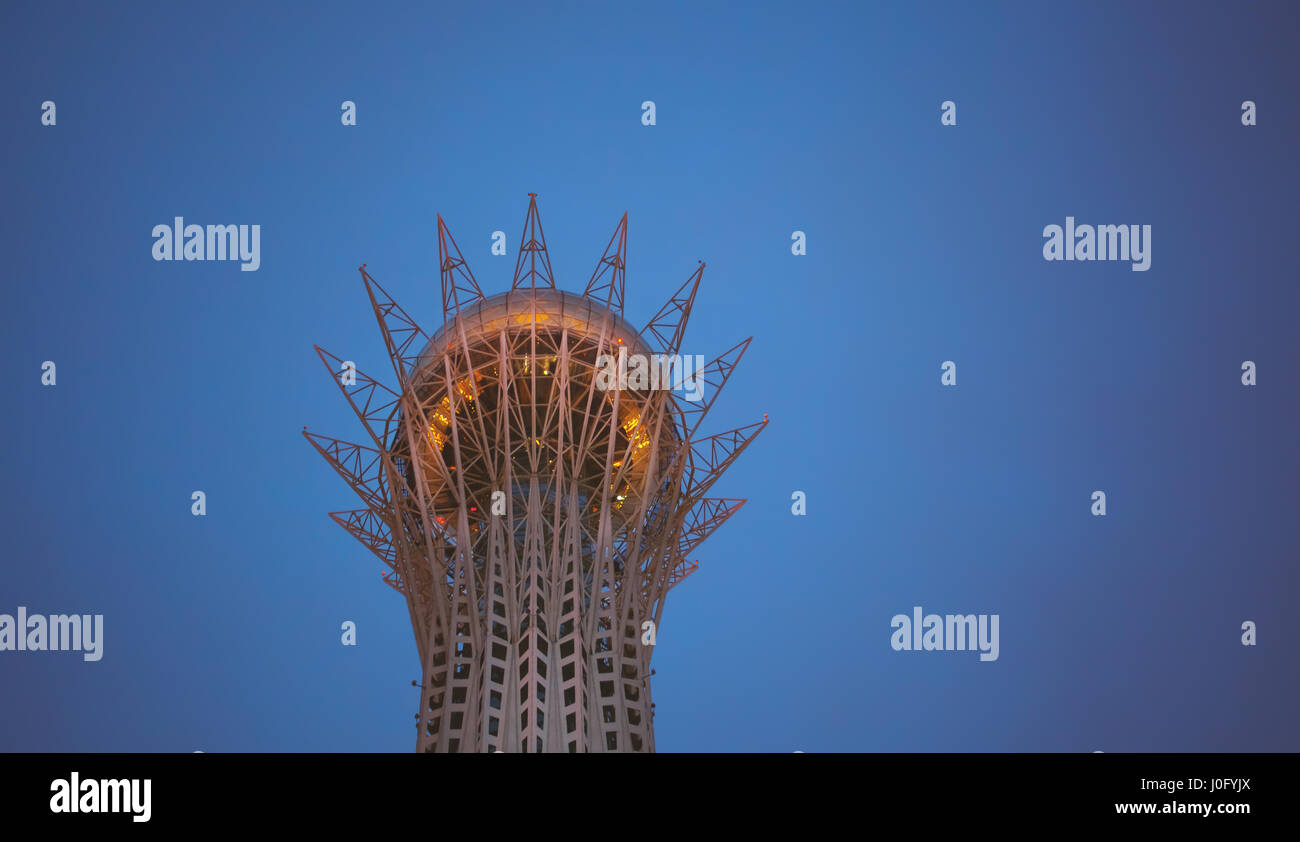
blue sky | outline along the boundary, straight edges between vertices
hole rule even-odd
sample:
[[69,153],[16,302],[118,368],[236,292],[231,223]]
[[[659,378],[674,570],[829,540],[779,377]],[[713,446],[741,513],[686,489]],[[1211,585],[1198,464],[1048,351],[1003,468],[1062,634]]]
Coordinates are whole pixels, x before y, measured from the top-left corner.
[[[6,87],[3,245],[9,268],[0,339],[11,386],[0,422],[0,510],[9,538],[0,573],[0,612],[104,613],[105,657],[92,665],[71,654],[0,652],[0,751],[411,751],[418,663],[403,600],[378,580],[379,564],[325,515],[354,505],[351,493],[299,436],[302,428],[359,441],[363,434],[311,348],[316,343],[378,375],[389,368],[356,268],[362,263],[431,333],[439,321],[435,213],[442,213],[487,292],[508,288],[528,193],[536,191],[557,282],[580,292],[623,211],[629,212],[627,314],[643,324],[703,259],[708,263],[683,350],[711,357],[751,334],[755,339],[704,431],[719,432],[770,416],[772,423],[712,492],[750,503],[697,551],[701,569],[671,595],[654,655],[657,747],[671,751],[1300,751],[1296,595],[1300,451],[1295,436],[1298,295],[1290,246],[1297,216],[1295,11],[1282,4],[1094,4],[1087,15],[1055,4],[510,4],[471,9],[389,4],[170,6],[6,3],[0,14]],[[970,652],[893,652],[889,618],[919,605],[938,613],[999,613],[1001,657],[987,664]],[[1042,228],[1069,217],[1096,224],[1152,224],[1152,267],[1042,260]],[[179,215],[191,222],[260,224],[262,265],[153,261],[151,229]],[[358,623],[358,647],[339,645],[342,621]],[[1258,363],[1259,386],[1241,386],[1241,361]],[[958,363],[958,386],[940,386],[942,361]],[[509,256],[489,254],[496,229],[508,232]],[[1095,489],[1108,493],[1107,517],[1089,514]],[[357,126],[340,125],[341,101],[357,103]],[[940,126],[942,101],[957,103],[957,126]],[[57,362],[57,386],[40,385],[42,361]],[[207,493],[207,516],[190,516],[193,490]],[[1257,102],[1258,126],[1240,125],[1245,99]],[[1258,646],[1240,645],[1245,620],[1258,623]],[[807,255],[790,254],[792,231],[807,232]],[[807,493],[808,515],[791,515],[792,491]],[[57,125],[40,125],[43,101],[57,103]],[[641,125],[642,101],[656,102],[656,126]]]

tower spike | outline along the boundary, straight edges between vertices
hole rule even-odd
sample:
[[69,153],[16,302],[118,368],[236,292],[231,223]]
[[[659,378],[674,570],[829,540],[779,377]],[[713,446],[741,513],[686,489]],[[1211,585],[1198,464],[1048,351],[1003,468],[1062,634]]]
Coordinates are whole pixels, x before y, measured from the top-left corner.
[[398,566],[396,548],[392,542],[391,531],[381,515],[374,510],[369,508],[329,513],[330,517],[385,563],[388,569],[380,572],[382,580],[403,595],[407,594],[407,588]]
[[303,430],[303,435],[343,478],[368,507],[381,511],[387,508],[382,482],[383,463],[382,452],[368,447],[309,432]]
[[530,200],[520,244],[512,286],[512,290],[523,288],[535,289],[539,276],[547,287],[555,289],[556,285],[553,277],[536,202],[536,193],[529,193]]
[[678,552],[683,558],[691,553],[707,538],[746,503],[746,499],[724,498],[700,498],[686,515],[678,545]]
[[697,570],[699,566],[699,562],[690,562],[682,557],[673,568],[669,575],[668,581],[664,590],[670,590],[681,582]]
[[381,571],[381,578],[385,583],[404,596],[408,594],[408,588],[398,572],[394,571]]
[[687,497],[698,500],[766,426],[768,422],[766,418],[759,422],[692,442],[691,447],[693,465],[686,492]]
[[[376,380],[367,376],[353,365],[349,373],[343,360],[318,346],[314,346],[318,354],[346,399],[378,448],[383,448],[389,437],[388,425],[401,400],[400,396]],[[351,384],[345,382],[348,374],[353,375],[355,382]]]
[[369,508],[353,510],[331,512],[329,516],[394,571],[397,569],[397,558],[390,527],[379,511]]
[[653,348],[667,355],[676,355],[680,349],[680,345],[699,285],[701,281],[705,263],[701,261],[697,269],[641,331],[640,335]]
[[584,296],[603,304],[622,317],[624,313],[627,224],[628,215],[625,211],[584,292]]
[[705,366],[700,376],[707,388],[705,402],[699,405],[683,400],[680,404],[686,427],[688,439],[693,437],[747,349],[753,337],[749,337],[725,352]]
[[442,217],[438,213],[437,221],[442,303],[444,321],[456,315],[462,309],[485,298],[484,293],[477,283]]
[[408,376],[420,351],[428,341],[428,337],[419,326],[368,273],[363,265],[360,269],[367,292],[400,386],[404,391],[408,383]]

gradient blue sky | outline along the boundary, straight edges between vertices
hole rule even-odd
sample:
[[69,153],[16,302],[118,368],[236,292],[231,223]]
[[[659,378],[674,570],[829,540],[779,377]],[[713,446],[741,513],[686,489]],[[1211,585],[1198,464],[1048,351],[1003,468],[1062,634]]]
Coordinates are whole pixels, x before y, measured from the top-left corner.
[[[1297,14],[1288,4],[792,4],[499,4],[478,8],[371,4],[5,4],[0,9],[5,281],[0,340],[10,386],[0,424],[0,514],[7,538],[0,570],[0,612],[104,613],[105,658],[92,665],[71,654],[0,653],[0,751],[411,751],[418,663],[403,600],[378,580],[379,563],[326,517],[355,498],[299,435],[302,428],[359,441],[363,434],[312,349],[313,342],[379,375],[388,365],[356,268],[362,262],[429,331],[439,322],[434,213],[441,211],[488,292],[508,287],[528,192],[536,192],[558,283],[580,292],[622,212],[629,211],[628,315],[641,325],[704,258],[708,264],[684,349],[710,357],[750,334],[756,338],[705,430],[716,432],[771,416],[771,424],[713,492],[751,502],[696,553],[702,566],[669,600],[654,661],[657,745],[663,751],[1300,751],[1297,589],[1300,545],[1296,240]],[[233,263],[155,263],[150,230],[179,214],[189,222],[261,224],[262,269],[245,274]],[[1000,613],[1001,657],[891,651],[889,618],[917,605],[939,613]],[[1070,215],[1082,222],[1152,224],[1153,265],[1044,262],[1041,229]],[[939,386],[941,361],[958,362],[959,386]],[[510,256],[489,255],[493,230],[508,232]],[[357,622],[360,646],[340,646],[341,621]],[[957,102],[958,126],[939,126],[941,101]],[[1090,516],[1092,490],[1108,492],[1109,515]],[[340,101],[357,102],[358,126],[340,126]],[[1259,126],[1240,125],[1243,99],[1258,102]],[[57,361],[58,386],[40,386],[41,361]],[[192,490],[208,493],[208,516],[190,516]],[[1245,359],[1259,363],[1258,387],[1239,384]],[[1240,645],[1242,621],[1258,623],[1259,646]],[[807,256],[789,254],[793,230],[808,232]],[[807,517],[790,515],[793,490],[808,493]],[[57,102],[57,127],[39,124],[45,99]],[[640,124],[645,99],[657,102],[657,126]]]

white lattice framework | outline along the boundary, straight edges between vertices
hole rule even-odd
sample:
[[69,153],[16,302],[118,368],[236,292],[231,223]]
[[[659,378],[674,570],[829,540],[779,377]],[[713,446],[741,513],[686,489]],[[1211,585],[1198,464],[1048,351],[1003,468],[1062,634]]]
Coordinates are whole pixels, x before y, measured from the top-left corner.
[[750,342],[747,338],[704,367],[704,399],[693,404],[664,389],[605,389],[595,376],[601,354],[678,354],[704,263],[640,332],[623,320],[627,216],[623,217],[582,296],[558,290],[552,276],[534,195],[530,201],[511,291],[486,298],[439,215],[438,226],[444,326],[430,338],[362,267],[361,273],[398,380],[396,392],[318,347],[317,351],[369,433],[369,446],[303,433],[362,499],[363,508],[330,515],[385,563],[384,580],[406,598],[423,672],[417,751],[653,751],[650,657],[654,646],[642,643],[647,620],[658,630],[667,592],[699,567],[687,557],[746,501],[705,495],[768,421],[704,438],[695,434]]

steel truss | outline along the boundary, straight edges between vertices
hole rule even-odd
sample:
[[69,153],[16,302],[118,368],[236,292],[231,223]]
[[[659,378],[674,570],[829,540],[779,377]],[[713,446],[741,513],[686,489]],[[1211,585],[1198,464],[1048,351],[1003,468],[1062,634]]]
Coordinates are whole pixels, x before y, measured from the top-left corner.
[[699,567],[687,557],[746,501],[705,496],[715,482],[765,426],[768,420],[709,437],[695,435],[750,343],[748,338],[714,359],[702,372],[706,398],[694,405],[666,390],[601,389],[595,376],[600,355],[617,355],[620,345],[638,353],[677,355],[703,273],[703,263],[639,333],[623,322],[627,217],[621,219],[582,296],[559,292],[552,273],[535,197],[531,195],[510,293],[487,298],[440,215],[437,221],[444,325],[431,339],[362,266],[360,272],[397,379],[396,392],[318,347],[318,353],[368,434],[369,446],[303,433],[361,499],[362,507],[330,516],[383,562],[382,578],[407,601],[423,673],[417,751],[654,751],[647,621],[658,631],[667,592]]

